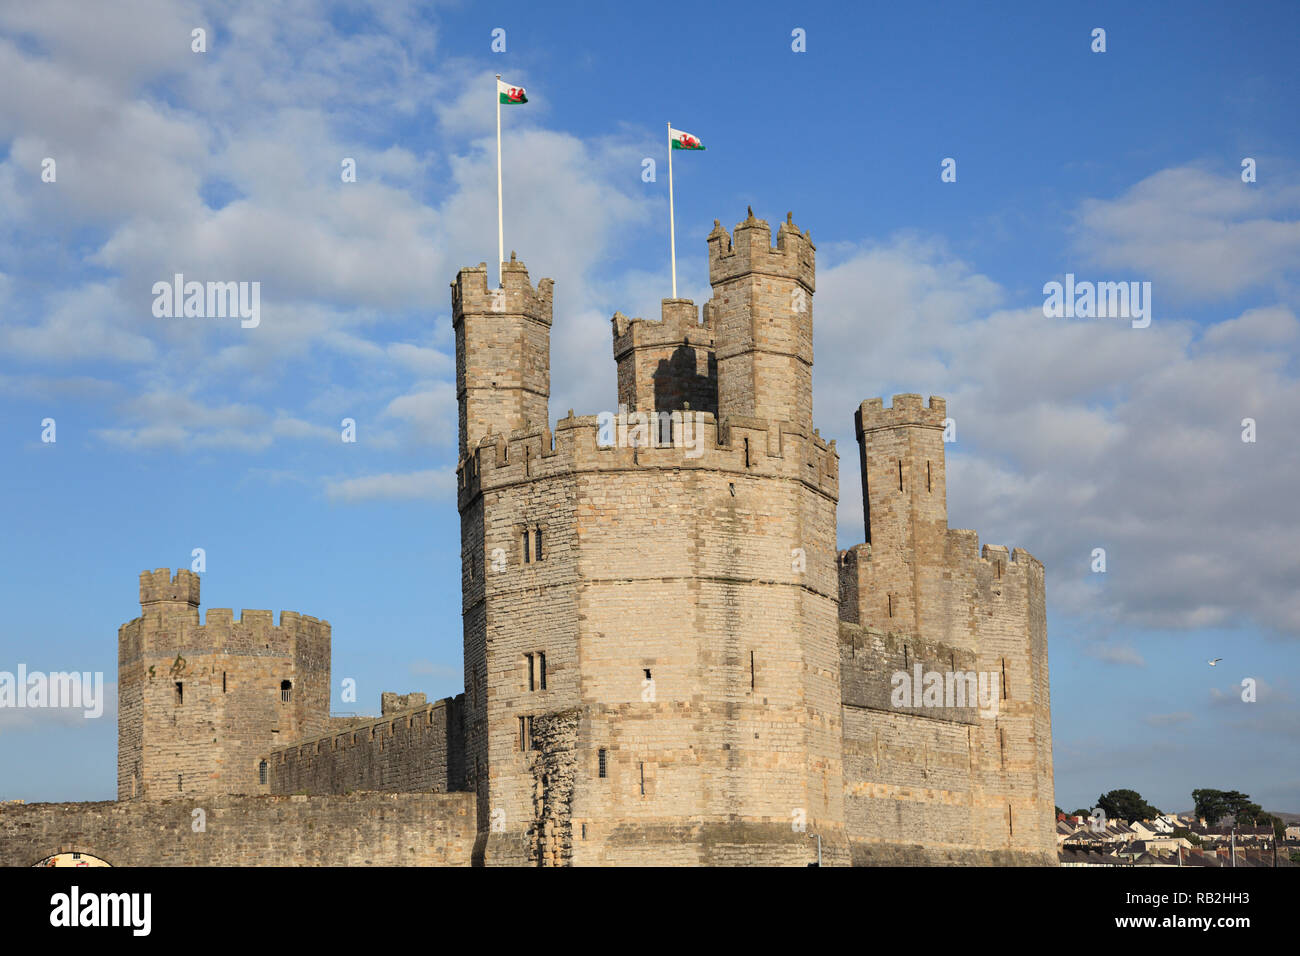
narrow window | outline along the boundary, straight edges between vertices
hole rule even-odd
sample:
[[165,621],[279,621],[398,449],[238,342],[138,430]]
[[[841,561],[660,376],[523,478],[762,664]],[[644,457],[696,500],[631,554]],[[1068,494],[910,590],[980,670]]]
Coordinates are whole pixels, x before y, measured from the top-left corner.
[[522,534],[523,560],[524,563],[530,563],[530,538],[528,530],[526,528]]
[[539,526],[534,533],[534,561],[541,561],[543,557],[542,536],[542,530]]
[[587,839],[587,825],[584,821],[581,826],[582,839],[585,840]]
[[751,649],[750,656],[751,684],[751,692],[755,690],[756,683],[755,660],[755,652]]
[[745,467],[748,469],[751,465],[750,446],[750,442],[749,438],[744,438],[744,453]]
[[183,783],[182,785],[183,775],[178,773],[177,783],[178,781],[178,791],[183,791]]
[[605,748],[598,749],[598,777],[604,779],[607,775],[607,753]]
[[908,647],[904,645],[904,669],[906,670],[909,665]]
[[539,687],[542,691],[547,689],[546,676],[546,661],[544,653],[539,652],[537,656],[538,660]]
[[644,762],[639,763],[640,777],[640,793],[643,797],[645,794],[645,785]]
[[223,671],[222,688],[222,692],[225,693],[227,692],[227,673]]
[[527,680],[527,689],[530,693],[535,690],[535,670],[534,655],[530,654],[526,654]]
[[1000,764],[1003,770],[1005,768],[1005,732],[1003,729],[999,729]]
[[175,682],[175,689],[174,702],[177,707],[183,704],[183,682]]
[[1006,663],[1005,658],[1001,658],[1002,680],[1002,696],[1004,700],[1009,700],[1008,683],[1006,671]]
[[268,763],[263,759],[259,764],[259,783],[262,785],[266,785],[268,781]]
[[518,717],[519,723],[519,734],[520,750],[525,752],[531,750],[531,717],[525,716]]
[[652,674],[649,668],[644,669],[645,680],[652,680]]
[[899,490],[903,491],[903,464],[900,458],[897,463],[898,469],[898,480]]
[[888,608],[888,616],[892,618],[894,614],[894,597],[891,593],[887,596]]
[[931,463],[930,461],[927,461],[927,493],[932,492],[932,486]]
[[286,703],[291,701],[292,687],[291,681],[287,680],[283,680],[280,685],[281,699],[282,703]]

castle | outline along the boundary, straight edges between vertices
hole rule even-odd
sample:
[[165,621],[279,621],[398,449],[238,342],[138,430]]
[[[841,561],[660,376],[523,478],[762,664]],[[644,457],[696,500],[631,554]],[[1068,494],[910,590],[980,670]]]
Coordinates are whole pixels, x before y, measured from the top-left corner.
[[0,808],[0,863],[27,864],[72,851],[109,862],[490,865],[1056,864],[1043,566],[1024,550],[986,545],[947,524],[943,399],[904,395],[862,402],[855,415],[867,540],[838,552],[839,451],[812,426],[814,244],[788,217],[776,235],[751,213],[730,233],[716,223],[707,240],[712,300],[664,299],[661,319],[612,317],[619,413],[549,420],[552,280],[533,283],[513,253],[492,289],[485,264],[461,270],[451,288],[457,376],[465,694],[430,704],[420,695],[384,694],[380,719],[330,717],[330,625],[292,612],[199,613],[199,579],[189,571],[143,573],[140,615],[119,630],[119,773],[117,802]]

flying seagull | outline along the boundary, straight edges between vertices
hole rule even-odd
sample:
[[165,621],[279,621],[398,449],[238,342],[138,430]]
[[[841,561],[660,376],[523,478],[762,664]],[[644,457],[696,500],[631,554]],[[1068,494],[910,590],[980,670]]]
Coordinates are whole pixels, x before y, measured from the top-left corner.
[[1210,666],[1214,666],[1223,659],[1221,658],[1216,658],[1208,662]]

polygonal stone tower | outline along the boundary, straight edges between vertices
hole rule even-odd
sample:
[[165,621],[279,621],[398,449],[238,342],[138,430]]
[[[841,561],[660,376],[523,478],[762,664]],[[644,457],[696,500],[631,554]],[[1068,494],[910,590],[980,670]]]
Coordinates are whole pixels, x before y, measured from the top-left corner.
[[[846,862],[840,722],[835,528],[839,456],[811,427],[812,243],[788,221],[772,250],[767,225],[751,216],[737,228],[736,243],[718,229],[708,238],[714,295],[701,326],[687,300],[665,300],[663,321],[613,320],[621,403],[675,414],[669,430],[631,441],[598,416],[526,424],[474,374],[473,338],[457,337],[462,396],[479,396],[479,408],[506,408],[494,422],[463,413],[459,492],[462,527],[468,775],[478,796],[480,834],[475,857],[484,863],[758,863],[804,865],[816,859],[819,837],[825,862]],[[536,357],[527,337],[504,338],[495,381],[513,382]],[[710,352],[717,347],[718,414],[685,407],[690,395],[709,396]],[[452,309],[459,316],[468,274],[478,286],[477,270],[461,270]],[[543,279],[537,292],[518,286],[521,302],[551,289]]]
[[736,226],[734,239],[717,223],[708,237],[710,280],[714,294],[708,310],[716,341],[719,417],[743,416],[784,424],[784,430],[809,435],[812,429],[812,298],[815,288],[815,249],[808,235],[795,228],[790,214],[779,229],[776,248],[772,248],[769,224],[754,217],[751,209],[745,221]]
[[472,451],[482,437],[500,432],[509,433],[530,423],[539,427],[547,424],[549,385],[549,337],[552,320],[552,282],[548,279],[541,280],[535,290],[530,285],[526,268],[512,253],[510,262],[502,264],[502,285],[488,289],[486,264],[461,270],[453,286],[453,324],[456,342],[460,445],[461,457]]
[[196,794],[257,793],[260,755],[273,748],[328,730],[330,662],[330,624],[285,610],[277,627],[269,610],[244,610],[236,621],[230,609],[209,609],[204,625],[199,622],[200,578],[190,571],[161,569],[140,574],[141,616],[119,628],[119,702],[118,799],[163,799]]

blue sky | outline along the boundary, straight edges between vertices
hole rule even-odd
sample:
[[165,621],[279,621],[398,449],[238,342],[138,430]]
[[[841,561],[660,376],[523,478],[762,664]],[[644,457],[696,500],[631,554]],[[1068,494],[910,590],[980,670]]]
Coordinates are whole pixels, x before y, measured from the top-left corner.
[[[461,691],[454,367],[447,288],[457,269],[495,256],[494,72],[529,88],[530,104],[505,110],[506,248],[556,283],[551,418],[608,410],[615,399],[609,315],[655,316],[668,289],[665,121],[699,136],[709,149],[674,162],[680,294],[708,299],[704,235],[753,211],[775,225],[789,209],[817,243],[815,423],[841,447],[840,546],[863,539],[851,414],[861,399],[910,391],[946,396],[959,436],[948,448],[950,526],[978,528],[983,542],[1025,547],[1047,564],[1057,803],[1070,810],[1115,787],[1134,787],[1162,809],[1188,809],[1194,786],[1244,790],[1271,810],[1300,812],[1300,504],[1296,503],[1300,252],[1295,4],[1112,4],[867,6],[786,4],[528,7],[385,3],[376,14],[325,3],[138,2],[113,7],[55,2],[0,11],[0,86],[20,92],[0,105],[0,669],[116,671],[116,626],[136,615],[139,571],[189,565],[192,548],[206,549],[203,607],[292,609],[333,623],[335,711],[376,712],[381,690]],[[0,714],[0,800],[109,799],[115,791],[115,722],[30,711]],[[262,283],[262,321],[153,318],[151,286],[175,274]],[[1063,277],[1152,282],[1153,323],[1043,317],[1043,286]],[[208,29],[208,53],[190,52],[190,30]],[[1092,548],[1107,548],[1107,574],[1089,572]],[[357,704],[336,698],[343,677],[357,680]],[[1239,701],[1243,677],[1258,680],[1258,701]],[[358,442],[339,441],[342,418],[357,420]],[[357,183],[339,181],[343,157],[357,160]],[[1258,441],[1239,440],[1244,417],[1257,419]],[[939,181],[943,158],[956,159],[957,182]],[[40,442],[43,418],[57,420],[57,442]],[[1242,158],[1257,161],[1257,183],[1241,182]],[[56,159],[57,182],[41,182],[43,158]],[[506,53],[489,51],[496,27],[506,29]],[[1093,28],[1106,29],[1106,52],[1091,52]],[[655,182],[642,181],[643,158],[659,163]],[[806,30],[806,52],[791,51],[793,29]]]

